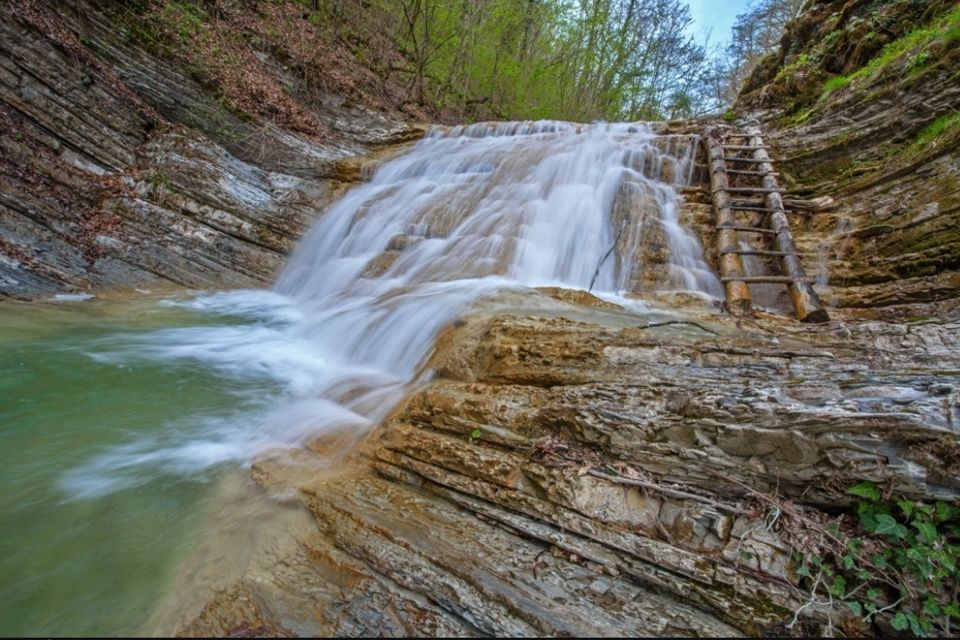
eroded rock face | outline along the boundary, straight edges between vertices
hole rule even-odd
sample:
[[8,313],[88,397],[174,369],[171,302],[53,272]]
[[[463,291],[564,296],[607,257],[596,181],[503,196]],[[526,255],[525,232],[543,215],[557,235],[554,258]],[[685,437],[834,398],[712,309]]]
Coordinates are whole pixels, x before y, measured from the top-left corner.
[[[912,325],[866,322],[801,328],[770,317],[738,322],[694,307],[684,315],[635,315],[606,304],[572,305],[590,301],[581,293],[550,312],[477,312],[447,329],[430,364],[434,379],[414,392],[342,467],[326,468],[323,442],[291,455],[267,457],[253,467],[254,478],[271,492],[302,501],[316,520],[319,532],[304,539],[296,570],[244,577],[219,593],[184,633],[227,633],[232,629],[267,625],[329,634],[566,635],[755,635],[789,622],[807,597],[797,585],[792,549],[802,542],[803,528],[788,525],[789,515],[771,510],[770,497],[812,521],[826,521],[823,510],[850,503],[845,488],[866,478],[908,496],[957,500],[960,495],[957,411],[960,353],[954,339],[960,320]],[[285,595],[309,577],[314,603],[293,613]],[[812,633],[828,612],[812,606],[800,616]],[[253,614],[242,613],[253,594],[263,603]],[[852,621],[838,610],[830,612],[834,625]]]
[[958,14],[956,2],[932,2],[824,0],[808,4],[805,14],[788,25],[780,50],[760,64],[745,88],[736,109],[746,117],[756,117],[766,125],[766,143],[774,145],[783,184],[798,198],[832,197],[836,206],[809,218],[797,216],[793,234],[810,272],[819,275],[830,288],[818,287],[826,304],[844,307],[879,307],[950,300],[955,304],[960,293],[957,278],[960,267],[960,122],[955,115],[960,96],[960,77],[956,74],[960,53],[956,39]]
[[0,5],[0,295],[28,297],[70,289],[139,286],[168,282],[194,287],[244,287],[260,285],[273,279],[294,242],[344,186],[363,179],[359,157],[375,147],[416,137],[423,130],[367,112],[339,110],[321,115],[328,125],[325,138],[298,135],[234,113],[170,63],[124,37],[110,6],[77,1],[68,5],[21,0]]

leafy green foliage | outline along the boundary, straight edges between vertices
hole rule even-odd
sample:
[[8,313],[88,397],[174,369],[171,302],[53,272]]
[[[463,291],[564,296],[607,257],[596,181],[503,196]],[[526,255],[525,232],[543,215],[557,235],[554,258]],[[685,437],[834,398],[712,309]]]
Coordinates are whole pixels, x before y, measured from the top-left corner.
[[691,20],[687,4],[679,0],[556,0],[548,2],[521,0],[492,0],[482,3],[448,2],[444,0],[379,0],[376,5],[383,14],[393,16],[394,37],[410,64],[405,70],[416,103],[449,107],[471,103],[478,114],[509,118],[624,119],[692,116],[695,106],[691,90],[706,54],[693,43],[687,30]]
[[848,493],[860,498],[857,508],[858,531],[846,538],[838,529],[824,532],[834,541],[846,540],[841,548],[836,546],[823,558],[814,554],[805,558],[796,573],[810,588],[815,598],[818,594],[843,603],[853,614],[869,623],[884,615],[894,629],[922,637],[947,633],[960,622],[960,603],[956,600],[960,586],[960,508],[941,501],[931,504],[903,499],[885,501],[880,490],[873,483],[863,482],[849,488]]
[[469,434],[469,438],[470,444],[480,439],[482,435],[482,431],[478,428],[474,428]]

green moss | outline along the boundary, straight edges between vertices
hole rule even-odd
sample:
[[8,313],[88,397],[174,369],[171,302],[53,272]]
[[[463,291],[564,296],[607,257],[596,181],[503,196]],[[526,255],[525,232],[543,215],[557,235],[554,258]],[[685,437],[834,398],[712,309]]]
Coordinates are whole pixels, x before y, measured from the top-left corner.
[[737,116],[735,112],[731,109],[728,109],[723,116],[723,120],[726,122],[731,123],[736,120]]
[[161,13],[163,17],[171,21],[181,41],[185,42],[191,38],[200,28],[206,16],[203,10],[199,7],[187,2],[170,1],[166,3]]
[[813,111],[813,107],[793,111],[786,114],[779,119],[779,124],[785,128],[790,128],[798,126],[802,124],[808,120]]
[[813,62],[812,57],[805,53],[799,56],[792,62],[788,65],[780,69],[775,78],[774,77],[774,82],[783,81],[793,76],[796,72],[804,70],[812,66]]
[[[949,43],[960,39],[960,7],[949,12],[928,26],[916,28],[900,38],[888,44],[872,59],[850,77],[850,81],[874,77],[893,63],[904,58],[907,54],[927,47],[935,41],[943,40]],[[929,61],[929,57],[921,58],[923,51],[919,52],[911,58],[911,66],[918,63],[924,64]]]
[[843,30],[834,30],[829,33],[823,38],[823,42],[824,46],[830,45],[840,38],[843,33]]
[[824,84],[823,91],[823,96],[827,95],[835,90],[843,87],[850,83],[850,78],[840,75],[841,76],[836,76],[830,79]]
[[931,144],[941,138],[960,130],[960,110],[953,113],[945,115],[937,119],[921,131],[916,138],[915,145],[920,146],[926,146]]

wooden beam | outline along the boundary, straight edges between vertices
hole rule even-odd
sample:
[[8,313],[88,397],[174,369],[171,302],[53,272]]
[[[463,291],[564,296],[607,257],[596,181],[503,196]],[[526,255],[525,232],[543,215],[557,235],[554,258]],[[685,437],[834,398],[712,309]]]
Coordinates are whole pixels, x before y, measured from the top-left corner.
[[[772,213],[774,210],[764,207],[742,206],[738,206],[735,202],[730,207],[737,211],[748,211],[764,213]],[[783,213],[794,215],[798,215],[809,216],[814,214],[809,211],[794,211],[785,209]]]
[[719,225],[715,228],[719,230],[723,229],[732,230],[738,232],[748,232],[753,233],[774,235],[778,233],[778,232],[768,228],[753,227],[734,224],[727,224],[725,225]]
[[[802,278],[795,278],[791,276],[749,276],[738,278],[735,281],[751,284],[761,284],[765,283],[784,284],[808,284],[814,282],[814,278],[805,276]],[[721,282],[726,282],[729,280],[734,280],[734,278],[721,277]]]
[[723,144],[722,146],[724,150],[746,150],[753,151],[759,148],[769,149],[770,147],[763,145],[756,146],[748,145],[731,145]]
[[[829,322],[829,317],[819,297],[811,284],[811,280],[807,278],[791,235],[788,218],[785,214],[783,200],[776,179],[773,175],[765,175],[761,180],[763,187],[771,190],[766,196],[766,206],[774,210],[769,217],[771,228],[776,231],[775,240],[777,248],[785,254],[780,261],[786,277],[792,278],[788,287],[798,318],[802,322]],[[754,159],[759,166],[759,170],[772,174],[773,168],[769,155],[765,149],[759,148],[754,153]],[[751,144],[762,145],[762,139],[758,128],[752,128]]]
[[[718,249],[722,251],[736,249],[738,241],[733,213],[730,207],[730,194],[723,189],[729,186],[724,158],[724,150],[715,138],[717,130],[710,128],[705,133],[704,139],[710,166],[710,175],[712,198],[715,211],[718,231]],[[732,314],[741,315],[751,313],[752,303],[749,288],[744,282],[735,280],[725,280],[724,285],[727,307]],[[721,275],[728,278],[738,276],[742,278],[746,275],[744,264],[740,256],[732,253],[724,253],[719,256]]]
[[732,157],[723,156],[721,160],[728,161],[734,161],[752,163],[757,163],[755,164],[764,163],[768,163],[772,161],[768,160],[759,160],[754,158],[750,158]]
[[[776,256],[782,256],[787,254],[780,251],[763,250],[753,249],[738,249],[730,252],[740,255],[753,255]],[[719,253],[729,253],[727,251],[722,251]]]
[[[762,171],[743,170],[727,169],[727,174],[745,175],[749,175],[760,176],[767,175],[767,173]],[[774,175],[779,175],[778,173],[774,173]]]
[[784,193],[785,191],[779,188],[772,189],[753,187],[726,187],[726,191],[733,193],[769,193],[773,192],[780,193]]

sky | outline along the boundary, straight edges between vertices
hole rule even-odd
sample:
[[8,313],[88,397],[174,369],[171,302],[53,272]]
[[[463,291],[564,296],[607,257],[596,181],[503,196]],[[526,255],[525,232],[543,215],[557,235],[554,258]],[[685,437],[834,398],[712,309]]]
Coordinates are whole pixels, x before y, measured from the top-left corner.
[[743,13],[749,0],[688,0],[694,23],[690,26],[695,39],[700,45],[711,30],[710,41],[711,45],[721,42],[727,43],[730,37],[730,30],[738,14]]

